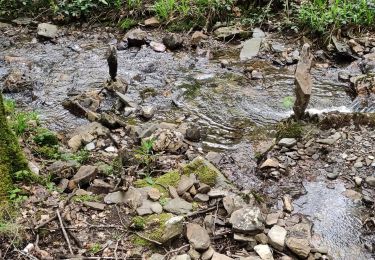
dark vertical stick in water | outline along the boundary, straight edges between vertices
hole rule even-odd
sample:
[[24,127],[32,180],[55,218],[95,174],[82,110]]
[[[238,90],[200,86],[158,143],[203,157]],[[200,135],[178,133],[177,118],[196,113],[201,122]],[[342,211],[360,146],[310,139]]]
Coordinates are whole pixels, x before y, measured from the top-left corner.
[[117,53],[116,47],[112,45],[110,45],[107,52],[107,59],[109,70],[109,74],[112,80],[112,81],[116,81],[117,71],[118,68]]

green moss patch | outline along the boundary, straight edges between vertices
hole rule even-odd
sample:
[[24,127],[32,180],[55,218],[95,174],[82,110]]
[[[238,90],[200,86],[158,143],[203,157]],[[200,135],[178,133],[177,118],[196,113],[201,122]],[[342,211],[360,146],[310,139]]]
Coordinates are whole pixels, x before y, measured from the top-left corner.
[[219,173],[218,169],[213,165],[209,162],[200,156],[196,158],[191,162],[182,167],[181,172],[182,170],[182,174],[186,175],[195,174],[198,178],[199,181],[208,185],[213,186],[216,184],[216,179]]
[[170,171],[170,172],[155,178],[147,178],[138,180],[134,182],[134,186],[138,188],[140,188],[149,186],[158,189],[161,193],[162,198],[168,197],[169,194],[167,188],[169,186],[177,187],[179,180],[180,182],[180,175],[178,171]]

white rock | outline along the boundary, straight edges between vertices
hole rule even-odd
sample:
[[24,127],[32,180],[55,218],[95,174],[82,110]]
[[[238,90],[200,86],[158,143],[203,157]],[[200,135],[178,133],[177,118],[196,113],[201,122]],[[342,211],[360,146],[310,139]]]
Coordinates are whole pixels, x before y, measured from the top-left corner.
[[274,260],[272,253],[268,245],[258,245],[254,247],[254,251],[260,256],[262,260]]

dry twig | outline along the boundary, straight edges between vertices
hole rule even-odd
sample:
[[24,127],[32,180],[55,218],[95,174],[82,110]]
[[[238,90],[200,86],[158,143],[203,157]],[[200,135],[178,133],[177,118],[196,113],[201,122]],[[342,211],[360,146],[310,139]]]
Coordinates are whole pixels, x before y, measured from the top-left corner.
[[70,253],[73,255],[73,252],[70,242],[68,235],[64,227],[62,219],[58,208],[56,211],[56,214],[59,221],[60,225],[62,231],[69,248]]

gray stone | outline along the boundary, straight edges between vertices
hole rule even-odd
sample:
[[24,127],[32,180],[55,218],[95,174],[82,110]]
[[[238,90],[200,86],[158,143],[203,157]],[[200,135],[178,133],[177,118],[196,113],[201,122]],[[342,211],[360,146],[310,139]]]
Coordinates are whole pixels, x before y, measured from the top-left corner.
[[214,260],[233,260],[233,258],[231,258],[223,254],[220,254],[216,252],[214,252],[211,259]]
[[151,200],[156,201],[160,199],[161,195],[159,190],[155,188],[150,188],[152,189],[148,190],[148,195]]
[[210,260],[215,252],[213,248],[210,246],[203,254],[202,252],[201,259],[204,260]]
[[369,185],[373,187],[375,186],[375,176],[368,176],[367,178],[366,176],[365,182]]
[[42,24],[38,24],[37,32],[38,36],[44,37],[50,39],[54,38],[56,37],[58,32],[58,28],[56,25],[45,23],[40,23]]
[[95,143],[93,142],[88,143],[85,147],[85,150],[90,151],[94,150],[95,148]]
[[246,204],[242,197],[238,195],[229,195],[223,198],[223,203],[224,207],[228,214],[229,215],[231,215],[234,211],[239,209],[241,208]]
[[337,178],[339,174],[338,172],[330,172],[328,173],[327,174],[327,178],[333,180]]
[[211,189],[212,188],[208,185],[203,183],[201,183],[200,182],[199,187],[197,191],[198,193],[207,194]]
[[98,210],[104,210],[106,205],[102,203],[94,202],[84,201],[83,204],[88,207]]
[[180,195],[184,194],[186,192],[193,186],[196,181],[196,176],[193,174],[189,175],[191,176],[182,175],[177,188],[177,193]]
[[160,203],[154,202],[153,204],[152,202],[151,209],[154,213],[158,214],[162,213],[163,209]]
[[126,33],[125,37],[128,43],[128,46],[131,47],[136,46],[134,47],[139,47],[144,44],[146,44],[147,38],[147,33],[144,31],[138,28],[134,29],[133,29]]
[[235,211],[234,211],[231,216],[229,221],[232,225],[234,230],[237,232],[249,234],[256,234],[262,232],[264,229],[264,222],[260,209],[257,207],[253,207],[247,206],[243,208]]
[[160,24],[159,20],[155,17],[150,17],[152,18],[149,18],[144,21],[144,25],[148,27],[156,27],[160,25]]
[[190,256],[192,260],[199,260],[201,255],[201,254],[192,247],[191,246],[188,252],[189,257]]
[[152,41],[150,42],[150,46],[154,51],[159,52],[165,52],[166,50],[166,46],[163,44],[158,42]]
[[200,31],[196,31],[192,34],[191,39],[191,44],[192,46],[196,46],[200,44],[201,41],[206,39],[209,37],[202,32]]
[[203,194],[199,193],[194,196],[194,201],[201,202],[205,202],[209,201],[209,196],[207,194]]
[[262,233],[255,235],[255,240],[261,244],[268,244],[268,238],[266,234]]
[[164,260],[164,255],[158,254],[159,253],[154,253],[154,255],[153,253],[149,259],[150,260]]
[[167,48],[171,50],[175,50],[181,48],[183,45],[183,41],[181,37],[179,35],[171,33],[163,37],[163,42],[166,46]]
[[91,184],[88,190],[94,193],[95,194],[105,194],[109,193],[110,190],[114,189],[114,186],[100,179],[95,179]]
[[207,249],[210,245],[210,238],[206,229],[197,224],[193,223],[190,223],[186,225],[187,232],[186,230],[186,236],[189,242],[194,248],[195,250],[199,251],[203,251]]
[[295,76],[295,86],[296,99],[293,108],[294,113],[297,119],[301,119],[304,115],[310,99],[312,87],[312,81],[310,73],[312,62],[313,56],[310,52],[310,44],[305,43],[302,48],[301,55],[296,69]]
[[80,185],[87,184],[95,179],[95,178],[97,174],[98,170],[96,166],[86,165],[84,165],[79,168],[78,172],[74,175],[70,181],[70,182],[74,182],[76,185]]
[[104,202],[107,204],[119,204],[124,202],[125,193],[121,191],[117,191],[112,193],[107,194],[104,198]]
[[171,186],[168,186],[169,192],[170,195],[172,199],[179,198],[179,196],[175,187]]
[[357,186],[361,186],[362,182],[362,178],[361,177],[355,176],[354,179],[354,181]]
[[254,28],[252,37],[255,38],[265,38],[266,35],[265,34],[260,28]]
[[274,260],[271,250],[268,245],[258,245],[254,247],[254,251],[259,255],[262,260]]
[[178,255],[171,258],[171,260],[191,260],[190,256],[187,254],[181,254],[183,255]]
[[283,251],[284,249],[287,232],[285,228],[276,225],[271,228],[271,229],[268,233],[269,242],[271,246],[280,251]]
[[192,204],[180,198],[174,198],[176,199],[169,200],[163,208],[168,212],[180,215],[181,214],[185,214],[191,211],[192,209]]
[[280,215],[280,213],[271,213],[267,215],[266,220],[266,226],[272,226],[276,224]]
[[139,216],[148,215],[153,213],[152,209],[151,208],[153,203],[155,203],[149,200],[143,200],[143,201],[140,207],[137,208],[136,211]]
[[240,56],[240,60],[243,61],[251,59],[256,56],[258,55],[260,48],[262,40],[261,38],[253,38],[244,42],[243,48],[241,49]]
[[154,116],[155,112],[154,108],[151,106],[142,106],[141,109],[141,116],[146,119],[150,119]]
[[228,193],[229,192],[219,189],[212,189],[212,190],[208,192],[208,196],[211,198],[217,198],[226,196]]
[[291,213],[292,212],[294,208],[292,204],[291,197],[287,195],[286,194],[283,198],[284,210],[285,211],[289,213]]
[[238,36],[245,36],[249,34],[249,32],[244,31],[241,27],[237,26],[229,26],[227,27],[221,27],[215,30],[214,33],[213,33],[216,38],[224,40],[227,39]]
[[182,234],[183,230],[183,223],[184,217],[182,216],[175,216],[166,221],[164,226],[165,226],[164,232],[163,234],[160,242],[164,243]]
[[265,160],[260,167],[260,169],[267,168],[277,168],[279,167],[279,163],[276,159],[272,158],[268,158],[267,160],[266,158],[266,162]]
[[297,144],[297,140],[294,138],[282,138],[278,143],[279,146],[290,148]]
[[256,241],[254,237],[252,236],[248,236],[243,234],[235,233],[234,232],[233,239],[237,241],[248,242],[255,242],[256,244]]
[[310,252],[310,248],[309,243],[307,239],[292,237],[290,237],[286,239],[286,245],[291,251],[297,255],[302,258],[306,258],[308,256]]
[[127,95],[121,93],[117,91],[115,93],[119,98],[122,103],[126,106],[128,106],[132,108],[138,108],[138,104],[134,102],[132,98]]
[[141,206],[143,202],[142,200],[142,196],[141,192],[137,189],[133,187],[129,187],[124,196],[123,202],[129,207],[133,209],[136,209]]

